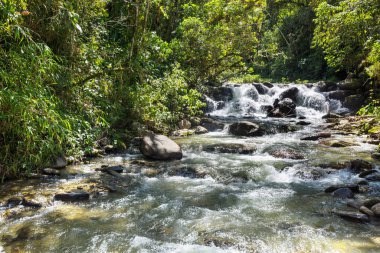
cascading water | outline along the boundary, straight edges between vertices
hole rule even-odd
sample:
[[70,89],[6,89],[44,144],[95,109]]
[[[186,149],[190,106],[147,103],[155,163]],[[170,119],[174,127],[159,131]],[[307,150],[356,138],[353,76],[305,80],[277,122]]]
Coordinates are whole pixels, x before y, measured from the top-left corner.
[[[276,85],[271,88],[259,88],[247,84],[239,86],[230,86],[234,97],[229,102],[206,99],[211,115],[227,125],[244,117],[268,129],[280,123],[286,131],[267,131],[266,135],[255,137],[237,137],[228,133],[227,129],[175,140],[182,146],[184,157],[181,161],[158,162],[146,161],[140,154],[128,154],[107,157],[74,167],[79,173],[73,178],[49,178],[38,181],[16,182],[0,186],[0,202],[21,193],[43,203],[43,208],[20,214],[14,209],[8,209],[0,206],[0,252],[71,252],[188,253],[344,253],[348,252],[367,253],[380,252],[380,226],[375,224],[357,223],[344,220],[331,213],[332,209],[348,209],[346,199],[335,199],[329,194],[324,193],[324,189],[332,184],[358,182],[358,177],[346,168],[339,170],[325,169],[325,165],[331,163],[344,163],[355,158],[368,159],[368,154],[375,146],[363,143],[361,137],[333,135],[334,139],[355,141],[358,145],[341,148],[330,148],[316,141],[301,141],[302,137],[320,131],[324,123],[316,119],[330,111],[344,110],[338,102],[327,99],[313,87],[302,85]],[[118,177],[95,171],[102,165],[122,165],[126,167],[123,179],[129,178],[125,188],[115,187],[116,193],[99,194],[82,203],[72,203],[52,202],[51,194],[71,182],[77,189],[76,181],[88,184],[108,175],[113,183]],[[282,93],[292,87],[298,87],[298,92],[295,98],[297,116],[306,116],[309,126],[297,126],[298,118],[266,118],[266,106],[271,106]],[[226,153],[211,151],[207,147],[214,144],[251,147],[251,152],[247,154],[236,152]],[[366,195],[356,194],[356,198],[363,199]],[[375,183],[371,181],[367,187],[374,187]],[[378,191],[368,193],[378,197]]]
[[316,87],[309,87],[306,85],[292,85],[278,84],[271,88],[267,88],[260,94],[254,85],[248,84],[237,85],[229,84],[228,86],[232,91],[233,96],[232,100],[227,102],[224,107],[217,109],[217,102],[208,97],[209,104],[215,104],[210,114],[211,116],[222,117],[249,117],[266,116],[266,108],[273,105],[274,101],[279,98],[282,93],[290,88],[296,87],[298,90],[295,101],[297,108],[297,116],[300,116],[308,118],[320,118],[331,111],[336,112],[346,112],[347,110],[342,107],[340,102],[336,100],[329,100],[323,94],[316,91]]

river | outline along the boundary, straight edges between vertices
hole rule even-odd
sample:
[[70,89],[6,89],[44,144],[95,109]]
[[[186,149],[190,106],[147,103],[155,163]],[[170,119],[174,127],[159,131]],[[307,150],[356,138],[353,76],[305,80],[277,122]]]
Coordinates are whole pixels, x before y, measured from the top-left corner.
[[[232,88],[234,98],[218,110],[211,111],[210,116],[226,124],[225,129],[205,134],[175,139],[185,153],[182,161],[164,162],[145,162],[139,153],[129,153],[109,156],[92,160],[90,164],[71,166],[80,174],[59,178],[48,178],[11,182],[0,186],[1,200],[21,194],[32,196],[35,201],[43,203],[43,207],[37,210],[28,210],[9,215],[12,210],[0,207],[0,252],[176,252],[180,253],[227,252],[287,253],[306,252],[380,252],[380,225],[375,222],[355,222],[343,219],[333,214],[332,209],[349,210],[346,199],[333,198],[330,194],[324,193],[324,189],[332,184],[358,182],[358,177],[347,168],[336,170],[322,166],[331,163],[342,163],[355,159],[363,159],[374,163],[369,154],[377,147],[363,142],[363,137],[332,132],[333,139],[355,142],[357,146],[333,148],[316,141],[301,141],[301,138],[319,131],[327,125],[321,117],[329,111],[341,112],[345,110],[337,101],[328,101],[322,94],[307,86],[298,86],[301,92],[297,99],[297,116],[312,124],[306,126],[296,125],[301,120],[294,118],[275,119],[266,117],[260,106],[271,104],[287,86],[275,86],[270,93],[264,95],[256,94],[254,99],[248,93],[252,86],[245,85]],[[110,165],[124,165],[128,171],[128,185],[120,191],[94,196],[88,201],[76,203],[65,203],[51,200],[51,194],[69,184],[81,183],[90,178],[101,177],[102,173],[93,170],[105,164]],[[236,137],[228,133],[228,125],[239,120],[251,121],[266,127],[270,133],[259,137]],[[205,146],[218,143],[254,145],[256,151],[252,154],[230,154],[206,151]],[[302,158],[292,159],[275,157],[271,151],[284,148],[302,156]],[[379,195],[380,183],[370,182],[370,192],[356,194],[356,199]],[[282,126],[291,126],[294,131],[278,131]]]

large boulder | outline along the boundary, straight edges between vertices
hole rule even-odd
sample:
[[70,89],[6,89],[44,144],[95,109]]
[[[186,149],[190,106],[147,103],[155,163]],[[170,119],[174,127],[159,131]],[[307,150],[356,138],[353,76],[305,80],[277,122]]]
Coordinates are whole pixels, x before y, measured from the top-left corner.
[[161,135],[157,135],[153,133],[150,133],[144,136],[140,146],[140,150],[143,155],[151,159],[158,160],[180,160],[183,156],[182,151],[179,145],[172,140],[165,136]]
[[299,94],[299,89],[296,87],[292,87],[284,91],[279,95],[279,99],[282,100],[286,98],[288,98],[294,101],[296,101],[297,97],[298,92]]
[[251,122],[245,121],[240,121],[242,122],[237,122],[230,125],[229,130],[230,133],[237,136],[263,136],[264,134],[264,132],[259,125],[255,124]]

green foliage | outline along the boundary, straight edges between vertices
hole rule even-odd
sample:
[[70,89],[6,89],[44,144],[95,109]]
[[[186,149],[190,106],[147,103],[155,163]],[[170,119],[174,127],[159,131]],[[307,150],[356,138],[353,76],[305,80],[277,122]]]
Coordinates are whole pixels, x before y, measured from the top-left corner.
[[360,66],[372,50],[372,48],[380,38],[380,15],[379,10],[380,6],[380,2],[376,0],[344,0],[338,2],[334,5],[324,1],[317,6],[316,11],[316,17],[315,22],[317,26],[315,30],[314,43],[324,49],[326,61],[329,65],[337,69],[342,69],[350,72],[354,72],[360,70]]

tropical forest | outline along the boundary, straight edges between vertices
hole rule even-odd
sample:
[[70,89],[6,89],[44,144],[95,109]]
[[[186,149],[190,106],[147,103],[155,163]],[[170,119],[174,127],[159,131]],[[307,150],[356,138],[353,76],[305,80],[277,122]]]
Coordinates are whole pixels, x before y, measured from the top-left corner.
[[380,253],[380,0],[36,0],[0,0],[0,252],[33,252],[224,253]]

